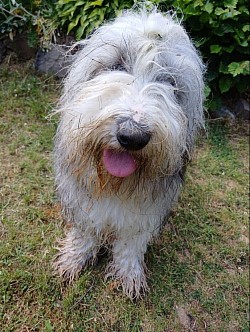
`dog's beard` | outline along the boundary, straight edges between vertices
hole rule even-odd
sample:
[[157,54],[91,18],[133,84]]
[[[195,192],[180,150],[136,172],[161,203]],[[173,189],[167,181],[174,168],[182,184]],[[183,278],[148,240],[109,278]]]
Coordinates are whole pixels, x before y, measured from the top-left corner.
[[[126,152],[122,149],[118,150],[113,150],[115,154],[129,153],[136,162],[136,168],[131,175],[122,177],[114,176],[108,171],[104,161],[104,152],[107,148],[106,144],[91,145],[91,141],[90,143],[78,150],[76,155],[72,154],[70,159],[68,159],[68,165],[71,169],[70,172],[75,176],[78,183],[82,183],[92,195],[97,198],[118,195],[128,198],[135,192],[142,196],[145,191],[147,193],[150,185],[150,192],[154,193],[154,186],[158,186],[167,176],[170,177],[179,171],[182,166],[182,159],[173,167],[173,165],[167,164],[164,158],[164,148],[160,142],[153,154],[146,151],[141,152]],[[84,184],[82,181],[84,176]],[[161,161],[164,162],[161,166]]]

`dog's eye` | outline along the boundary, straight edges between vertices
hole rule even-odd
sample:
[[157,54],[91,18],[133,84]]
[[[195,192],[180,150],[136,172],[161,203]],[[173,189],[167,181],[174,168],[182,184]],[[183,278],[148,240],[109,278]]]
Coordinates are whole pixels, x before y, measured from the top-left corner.
[[176,87],[176,83],[174,79],[174,78],[169,75],[161,74],[163,75],[158,75],[156,78],[156,82],[162,83],[165,84],[163,83],[167,84],[166,83],[170,84],[174,87]]
[[118,63],[114,65],[111,67],[111,70],[118,71],[126,71],[126,70],[125,66],[121,63]]

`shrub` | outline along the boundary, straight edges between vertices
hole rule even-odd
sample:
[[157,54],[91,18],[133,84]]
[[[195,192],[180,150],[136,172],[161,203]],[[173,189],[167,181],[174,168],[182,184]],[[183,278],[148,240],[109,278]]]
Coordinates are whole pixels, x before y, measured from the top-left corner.
[[208,66],[207,79],[208,85],[207,94],[211,93],[213,99],[209,106],[211,110],[218,108],[222,98],[227,99],[243,93],[249,93],[249,18],[248,1],[244,0],[210,0],[206,1],[202,0],[175,0],[173,1],[163,1],[163,6],[166,10],[166,3],[173,6],[177,12],[177,15],[183,15],[184,23],[194,40]]
[[130,8],[133,4],[133,0],[113,0],[115,1],[107,0],[58,0],[56,6],[57,14],[60,21],[61,26],[67,29],[68,34],[71,30],[75,31],[75,35],[77,40],[84,38],[89,34],[96,28],[105,20],[111,19],[117,15],[121,11],[126,8]]
[[[161,10],[166,11],[172,9],[177,13],[177,17],[183,21],[186,28],[192,37],[196,45],[200,50],[204,60],[208,64],[206,96],[209,96],[208,100],[212,100],[209,105],[210,110],[218,108],[222,99],[226,99],[249,93],[249,13],[247,0],[152,0],[145,1],[146,7],[156,3]],[[43,45],[49,42],[55,30],[63,30],[67,33],[73,33],[78,40],[86,37],[104,21],[113,18],[123,10],[132,7],[136,0],[51,0],[44,1],[39,0],[3,0],[0,6],[0,34],[8,33],[11,39],[16,32],[27,31],[34,41],[40,40]]]
[[54,20],[52,19],[55,7],[54,5],[55,1],[53,0],[34,0],[36,1],[28,0],[2,0],[0,4],[0,37],[8,35],[11,40],[13,39],[15,35],[27,32],[30,46],[36,46],[40,44],[44,45],[49,43],[55,30]]
[[[249,88],[248,80],[249,68],[249,62],[248,58],[249,54],[248,36],[249,30],[249,15],[248,4],[246,0],[169,0],[152,0],[151,2],[158,5],[158,7],[164,11],[172,9],[176,12],[178,17],[184,21],[184,24],[194,40],[208,66],[206,94],[212,102],[208,105],[210,109],[218,108],[221,101],[221,97],[235,96],[241,93],[247,92]],[[58,0],[56,6],[58,16],[61,21],[60,25],[68,30],[66,32],[74,31],[77,39],[84,38],[96,28],[105,20],[112,18],[123,9],[131,7],[135,2],[131,0],[124,1],[120,0]]]

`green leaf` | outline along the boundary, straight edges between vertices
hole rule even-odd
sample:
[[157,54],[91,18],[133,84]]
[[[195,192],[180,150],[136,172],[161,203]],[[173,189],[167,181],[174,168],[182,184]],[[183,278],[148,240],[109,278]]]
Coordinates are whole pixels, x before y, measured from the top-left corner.
[[223,14],[229,11],[227,10],[229,9],[225,9],[218,7],[215,9],[215,15],[219,15],[218,16]]
[[86,24],[79,27],[76,32],[76,39],[79,40],[83,37],[84,33],[85,30],[87,25],[89,24],[87,22]]
[[239,6],[239,10],[242,14],[243,12],[247,17],[249,15],[249,11],[247,7],[245,6],[241,6],[240,8]]
[[103,15],[103,11],[101,9],[97,8],[93,10],[92,11],[88,16],[90,18],[92,18],[96,16],[97,17],[101,15]]
[[200,22],[204,23],[204,25],[208,23],[206,22],[209,22],[211,18],[210,14],[207,12],[203,12],[199,17]]
[[226,12],[223,14],[222,14],[221,18],[224,20],[232,18],[234,18],[242,13],[240,13],[240,12],[234,9],[230,9],[230,11]]
[[194,15],[198,15],[196,14],[200,13],[200,9],[198,7],[194,7],[193,3],[192,5],[188,5],[185,10],[185,14],[188,15],[192,15],[190,16]]
[[74,10],[75,12],[75,7],[70,7],[70,8],[66,10],[61,12],[60,15],[60,17],[71,16],[73,16]]
[[114,0],[113,3],[113,5],[115,5],[116,9],[119,5],[119,1],[118,0]]
[[235,48],[234,45],[231,45],[227,47],[223,47],[223,50],[227,52],[228,53],[232,53],[232,52],[234,49]]
[[219,72],[224,74],[228,74],[229,73],[227,64],[225,64],[225,63],[221,61],[219,67]]
[[92,4],[94,6],[102,6],[103,2],[103,0],[95,0],[97,1],[93,1]]
[[80,25],[83,26],[88,24],[88,19],[87,15],[82,14],[84,13],[83,9],[81,12]]
[[224,0],[223,3],[224,1],[224,6],[227,7],[231,8],[235,8],[238,2],[238,0]]
[[228,69],[229,73],[233,75],[233,77],[236,77],[238,75],[249,75],[250,71],[249,69],[250,61],[243,61],[241,62],[233,62],[228,65]]
[[209,82],[213,82],[211,81],[217,80],[217,79],[219,75],[220,74],[216,71],[211,71],[213,70],[209,71],[208,70],[207,77],[207,81]]
[[222,36],[227,33],[233,33],[234,35],[235,30],[232,25],[233,24],[228,24],[224,22],[221,22],[220,26],[215,30],[215,33],[220,36]]
[[68,27],[67,33],[69,33],[74,27],[78,25],[79,20],[81,16],[81,14],[77,15],[76,19],[69,24]]
[[210,52],[213,53],[220,53],[220,52],[222,49],[223,48],[219,45],[210,45]]
[[209,39],[210,38],[200,38],[199,40],[195,40],[195,46],[198,48],[206,43]]
[[240,36],[235,35],[234,38],[239,45],[243,47],[248,47],[248,41],[246,40],[241,41],[239,37]]
[[194,7],[203,6],[203,0],[197,0],[193,2],[193,5]]
[[209,96],[211,92],[211,88],[207,85],[205,85],[204,92],[206,98]]
[[76,0],[59,0],[58,3],[58,4],[62,5],[67,4],[71,2],[76,2]]
[[78,7],[83,5],[86,4],[86,0],[81,0],[83,1],[78,1],[76,2],[75,7]]
[[94,8],[98,6],[101,6],[103,1],[94,1],[92,2],[87,2],[85,6],[85,10],[87,10],[91,8],[93,9]]
[[250,25],[248,24],[246,25],[244,25],[242,29],[243,32],[249,32],[250,30]]
[[213,10],[213,4],[208,2],[209,3],[206,3],[205,7],[204,5],[204,9],[207,13],[211,14]]
[[224,76],[220,78],[219,83],[220,92],[223,93],[228,92],[230,89],[232,85],[232,80],[231,78],[227,76]]

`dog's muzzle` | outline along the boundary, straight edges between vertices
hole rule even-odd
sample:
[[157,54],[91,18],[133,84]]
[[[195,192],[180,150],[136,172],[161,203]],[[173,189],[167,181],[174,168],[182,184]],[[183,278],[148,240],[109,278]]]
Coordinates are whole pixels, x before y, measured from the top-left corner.
[[119,143],[126,150],[116,150],[105,148],[103,152],[103,156],[102,160],[105,168],[108,173],[113,176],[123,178],[127,177],[131,175],[137,170],[138,164],[134,154],[131,153],[131,151],[137,151],[143,149],[149,142],[152,134],[148,131],[146,126],[138,123],[132,119],[124,119],[117,123],[117,131],[116,136]]
[[143,149],[148,143],[149,142],[151,137],[151,133],[147,130],[146,126],[141,125],[135,121],[131,119],[126,119],[118,124],[117,137],[117,139],[120,145],[127,150],[135,151]]

